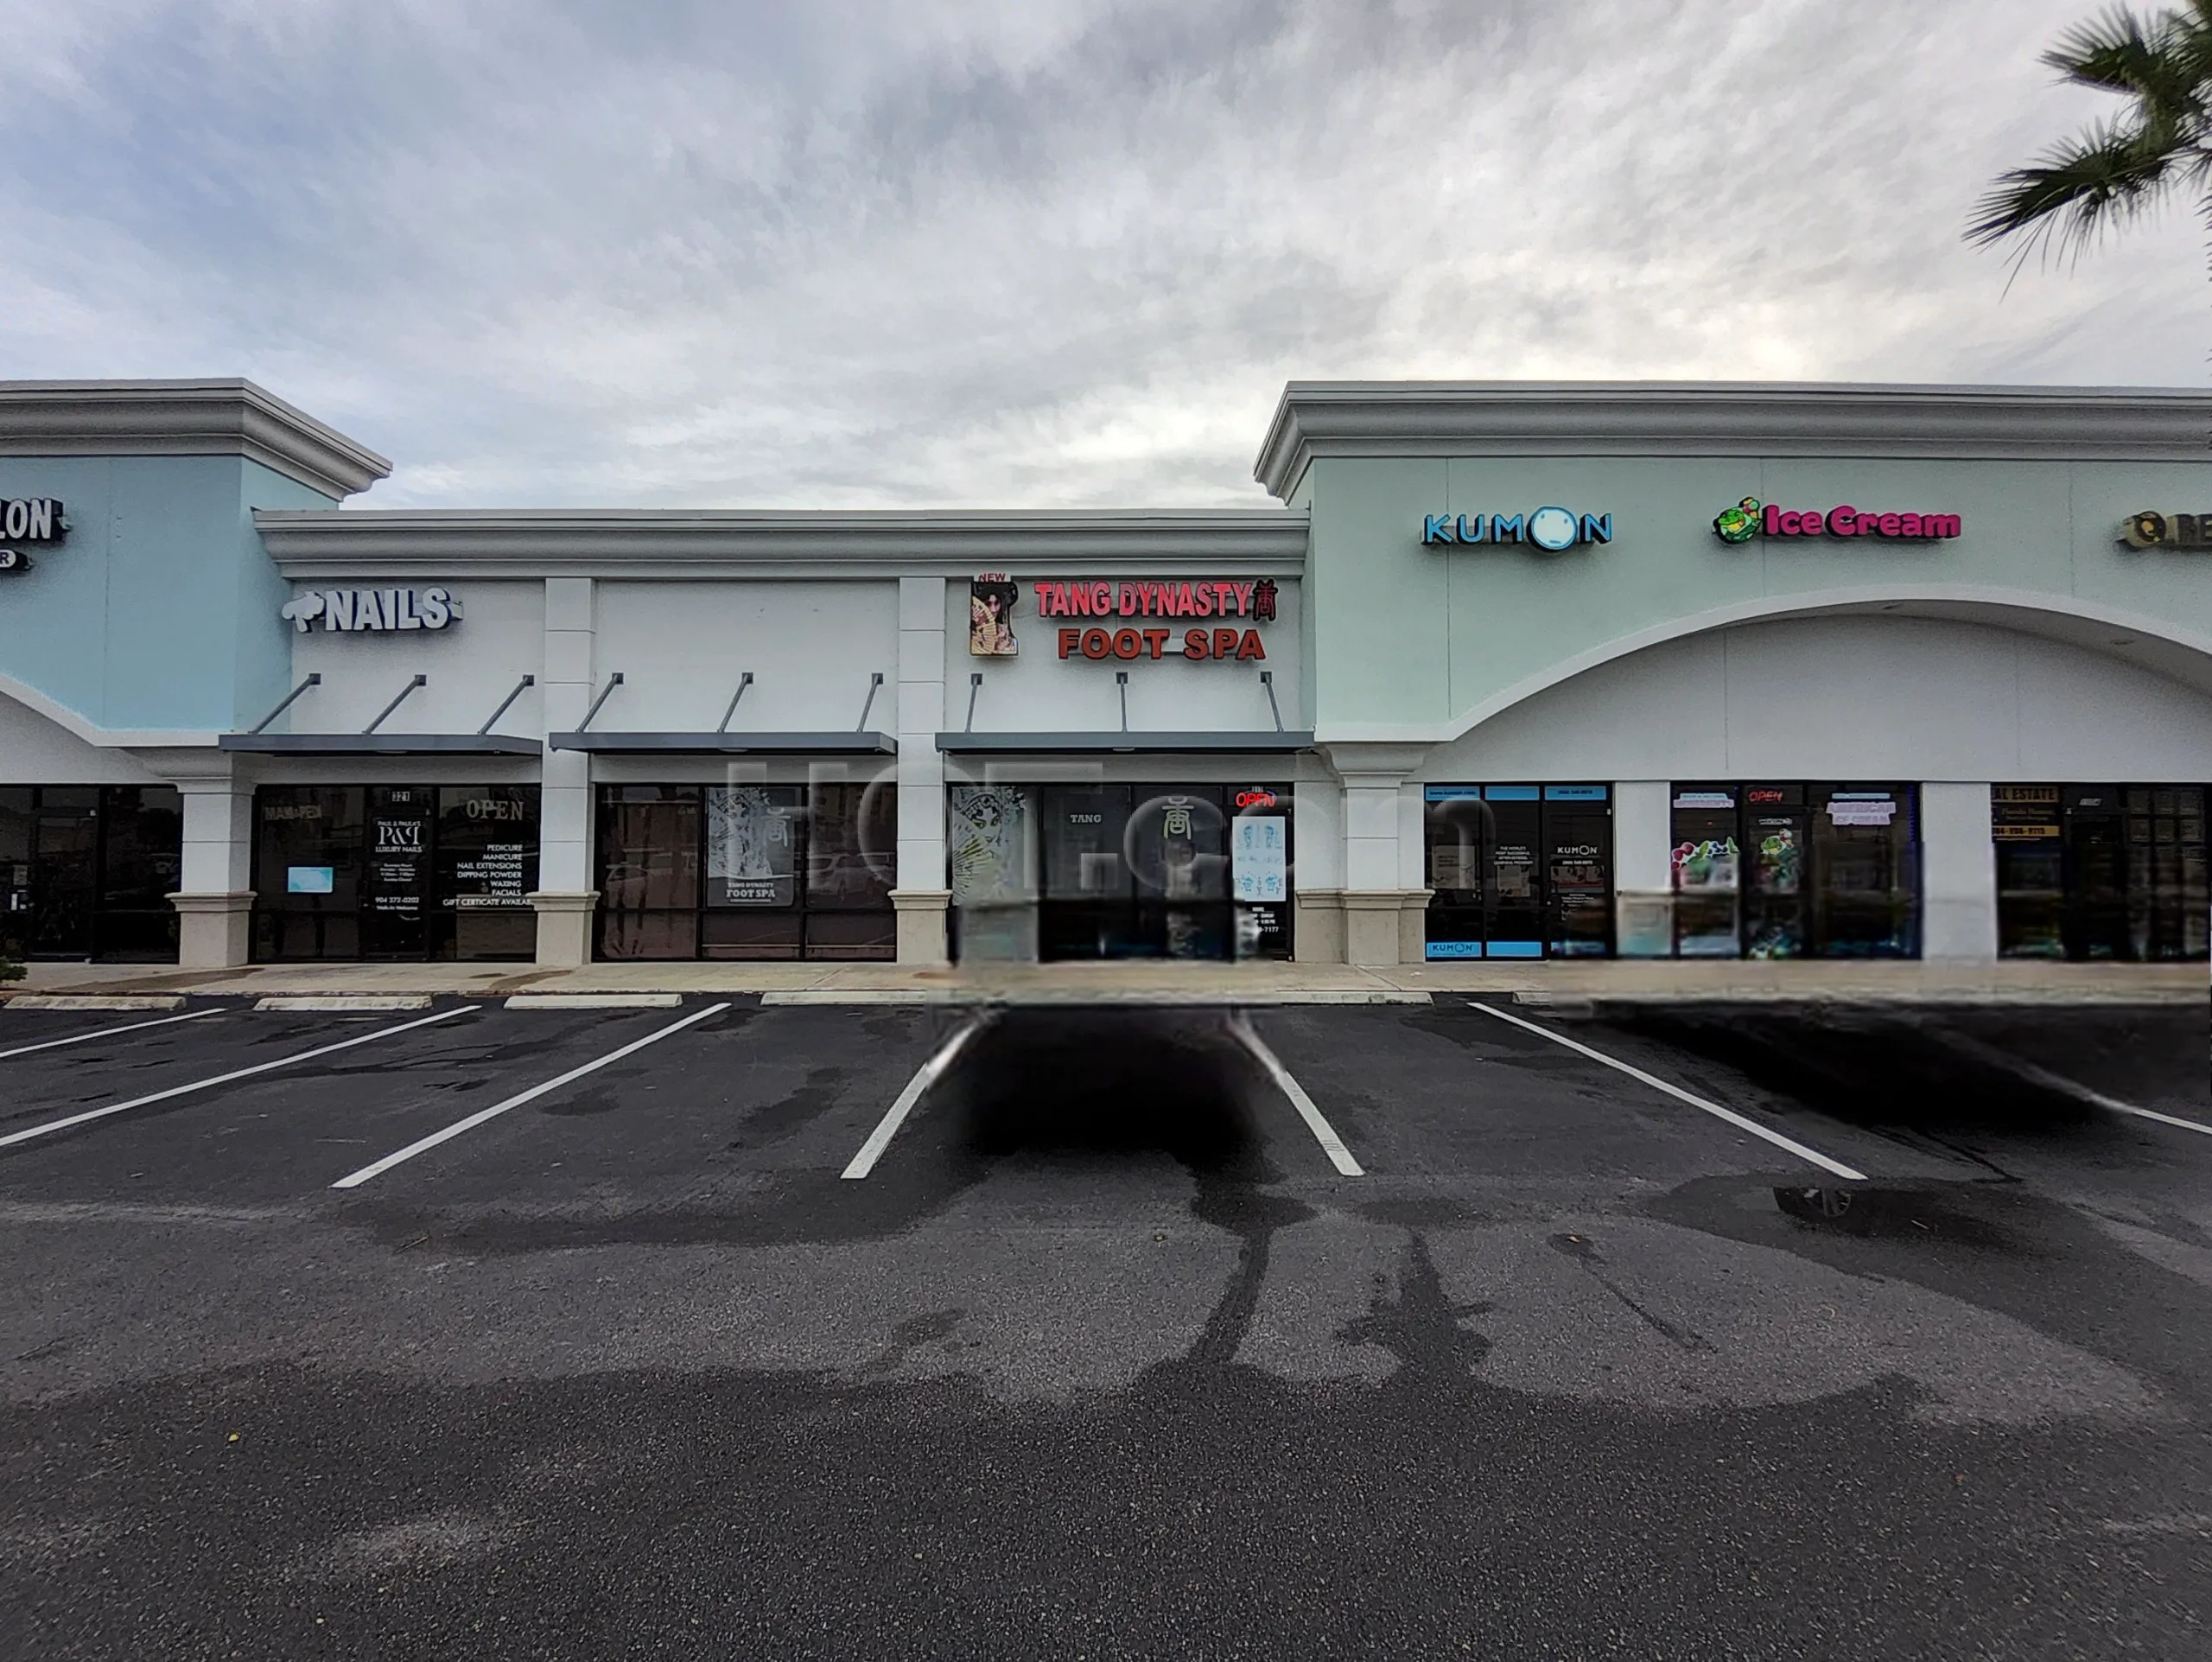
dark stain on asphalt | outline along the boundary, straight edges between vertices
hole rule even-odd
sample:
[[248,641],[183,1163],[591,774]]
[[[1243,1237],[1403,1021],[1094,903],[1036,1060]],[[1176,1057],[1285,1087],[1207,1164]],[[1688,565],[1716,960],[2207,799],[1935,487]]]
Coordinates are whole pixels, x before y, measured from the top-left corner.
[[539,1114],[557,1118],[586,1117],[613,1111],[622,1105],[622,1098],[605,1086],[595,1086],[589,1088],[552,1092],[533,1105]]
[[957,1308],[922,1315],[901,1321],[893,1328],[891,1343],[868,1366],[866,1372],[880,1375],[893,1372],[916,1350],[949,1340],[967,1312]]
[[1424,1235],[1411,1235],[1395,1299],[1378,1294],[1367,1314],[1344,1324],[1336,1335],[1341,1343],[1378,1346],[1398,1360],[1391,1384],[1457,1395],[1466,1391],[1492,1347],[1489,1338],[1464,1326],[1465,1320],[1488,1313],[1494,1308],[1489,1302],[1453,1304],[1448,1298]]
[[1217,1174],[1203,1180],[1191,1209],[1198,1220],[1237,1236],[1241,1245],[1236,1268],[1187,1356],[1188,1362],[1199,1366],[1230,1366],[1249,1331],[1267,1275],[1274,1236],[1281,1228],[1313,1218],[1314,1209],[1300,1202],[1262,1193],[1251,1181],[1226,1178]]
[[2135,1252],[2114,1252],[2112,1239],[2082,1210],[2015,1183],[1975,1181],[1929,1185],[1910,1190],[1834,1187],[1777,1188],[1766,1181],[1732,1176],[1697,1179],[1641,1203],[1637,1209],[1664,1221],[1726,1239],[1781,1251],[1864,1280],[1903,1282],[2008,1317],[2069,1346],[2108,1359],[2153,1380],[2177,1399],[2212,1411],[2212,1373],[2205,1367],[2201,1334],[2212,1329],[2212,1289]]
[[1604,1271],[1605,1262],[1594,1241],[1587,1235],[1578,1233],[1554,1233],[1548,1239],[1552,1248],[1579,1263],[1599,1286],[1650,1328],[1682,1350],[1693,1353],[1713,1353],[1716,1347],[1707,1339],[1684,1326],[1668,1321],[1636,1299]]
[[808,1069],[804,1083],[782,1098],[747,1111],[742,1119],[741,1134],[728,1144],[732,1150],[785,1142],[837,1104],[849,1071],[842,1066],[830,1065]]

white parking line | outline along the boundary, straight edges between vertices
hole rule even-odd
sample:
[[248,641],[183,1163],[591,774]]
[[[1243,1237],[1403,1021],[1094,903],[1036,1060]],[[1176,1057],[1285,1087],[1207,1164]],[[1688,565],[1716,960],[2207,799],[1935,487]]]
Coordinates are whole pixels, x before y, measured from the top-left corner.
[[1490,1005],[1470,1000],[1471,1007],[1540,1036],[1636,1079],[1655,1089],[1774,1144],[1842,1179],[1855,1181],[1866,1181],[1865,1175],[1743,1115],[1682,1089],[1649,1073],[1556,1032]]
[[939,1078],[989,1018],[983,1016],[963,1026],[918,1069],[897,1098],[841,1175],[846,1181],[867,1178],[897,1131],[925,1091]]
[[145,1022],[124,1024],[22,1046],[0,1052],[0,1060],[48,1049],[199,1018],[218,1013],[216,1009],[209,1008]]
[[1340,1175],[1355,1177],[1363,1175],[1363,1170],[1313,1102],[1271,1050],[1262,1041],[1243,1014],[1233,1015],[1229,1024],[1230,1030],[1264,1068],[1306,1124]]
[[354,1188],[400,1164],[463,1134],[516,1107],[520,1106],[633,1054],[704,1019],[732,1008],[728,1001],[710,1005],[563,1074],[483,1109],[334,1181],[331,1187],[342,1189]]
[[0,1149],[134,1109],[271,1071],[418,1028],[467,1012],[467,1006],[449,1009],[425,1017],[207,1079],[94,1109],[0,1137]]
[[2077,1081],[2026,1061],[1995,1046],[1960,1035],[1951,1035],[1948,1041],[1954,1048],[2005,1070],[2027,1081],[2105,1111],[2139,1118],[2211,1137],[2212,1124],[2146,1109],[2104,1094]]

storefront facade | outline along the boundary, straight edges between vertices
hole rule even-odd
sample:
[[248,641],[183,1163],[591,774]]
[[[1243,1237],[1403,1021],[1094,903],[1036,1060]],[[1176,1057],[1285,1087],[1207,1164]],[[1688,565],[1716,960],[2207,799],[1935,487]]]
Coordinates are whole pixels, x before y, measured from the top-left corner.
[[1256,472],[1281,507],[1202,513],[435,513],[340,507],[387,470],[378,455],[245,383],[0,385],[0,952],[194,963],[367,959],[905,961],[1166,958],[1403,964],[1611,956],[2189,958],[2206,953],[2205,792],[2212,765],[2212,464],[2202,460],[2212,396],[2139,390],[1293,385],[1280,404]]

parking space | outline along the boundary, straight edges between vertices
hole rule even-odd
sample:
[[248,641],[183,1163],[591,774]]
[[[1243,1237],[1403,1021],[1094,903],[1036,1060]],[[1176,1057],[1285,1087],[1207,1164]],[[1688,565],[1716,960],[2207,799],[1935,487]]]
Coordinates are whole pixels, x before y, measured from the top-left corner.
[[[1447,999],[1429,1006],[1065,1010],[774,1005],[741,999],[669,1009],[518,1009],[451,1003],[423,1015],[208,1008],[154,1019],[132,1012],[0,1012],[0,1196],[232,1203],[299,1200],[336,1187],[373,1208],[714,1212],[855,1209],[874,1220],[918,1215],[995,1176],[1070,1180],[1068,1200],[1087,1205],[1151,1180],[1179,1194],[1192,1182],[1458,1188],[1503,1209],[1605,1201],[1722,1175],[1906,1187],[2021,1175],[2084,1194],[2140,1177],[2153,1194],[2200,1184],[2212,1143],[2124,1115],[2092,1084],[2045,1068],[2050,1024],[1987,1011],[1916,1016],[1624,1007],[1561,1012]],[[2115,1012],[2086,1016],[2075,1072],[2136,1092],[2172,1126],[2191,1127],[2188,1023]],[[836,1173],[868,1184],[867,1197],[840,1194],[826,1180]]]

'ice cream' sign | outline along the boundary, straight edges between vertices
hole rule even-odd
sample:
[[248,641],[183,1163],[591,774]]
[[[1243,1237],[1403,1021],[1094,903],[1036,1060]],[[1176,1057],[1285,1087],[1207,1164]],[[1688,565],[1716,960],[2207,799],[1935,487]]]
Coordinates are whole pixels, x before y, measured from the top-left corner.
[[1725,543],[1743,544],[1760,536],[1778,538],[1826,536],[1835,538],[1872,538],[1891,540],[1939,540],[1961,537],[1963,525],[1958,514],[1866,510],[1843,504],[1828,510],[1789,510],[1747,496],[1733,507],[1724,510],[1713,521],[1714,531]]

